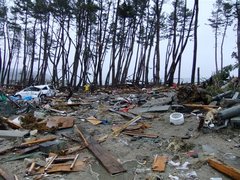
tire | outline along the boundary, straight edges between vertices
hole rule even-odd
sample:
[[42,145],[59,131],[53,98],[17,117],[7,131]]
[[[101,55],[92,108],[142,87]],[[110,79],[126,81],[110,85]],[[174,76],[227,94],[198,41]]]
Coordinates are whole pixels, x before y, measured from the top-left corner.
[[47,95],[44,94],[40,95],[41,100],[42,99],[45,99],[47,97],[45,96]]

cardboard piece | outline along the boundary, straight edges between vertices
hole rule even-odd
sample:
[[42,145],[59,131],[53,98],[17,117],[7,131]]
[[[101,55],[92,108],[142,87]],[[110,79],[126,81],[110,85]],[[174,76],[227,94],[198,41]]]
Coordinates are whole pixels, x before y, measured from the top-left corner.
[[70,117],[54,116],[53,117],[49,117],[47,120],[47,122],[46,126],[49,128],[56,128],[60,129],[69,128],[73,127],[75,119],[76,118]]
[[166,156],[162,156],[156,155],[154,159],[153,165],[152,166],[152,170],[154,171],[163,172],[165,171],[166,163],[168,159]]
[[99,120],[93,116],[91,116],[87,118],[87,121],[94,125],[97,125],[102,123],[103,122]]

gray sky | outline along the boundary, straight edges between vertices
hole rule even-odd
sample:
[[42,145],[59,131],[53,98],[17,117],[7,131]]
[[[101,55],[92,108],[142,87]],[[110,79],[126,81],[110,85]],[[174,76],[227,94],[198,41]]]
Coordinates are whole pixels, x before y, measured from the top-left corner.
[[[199,12],[199,18],[198,39],[198,59],[197,66],[200,67],[201,76],[205,77],[209,77],[210,76],[215,72],[214,53],[214,33],[211,27],[207,25],[208,21],[208,18],[211,17],[211,12],[213,8],[213,4],[216,0],[199,0],[200,5]],[[224,67],[225,65],[234,64],[236,59],[232,59],[231,56],[232,52],[237,50],[236,49],[236,31],[233,31],[234,26],[228,28],[227,35],[225,40],[224,51]],[[185,54],[186,62],[184,58],[184,61],[182,71],[182,77],[190,77],[191,73],[191,66],[192,56],[192,52],[190,52]],[[189,4],[193,4],[192,0],[189,0]],[[220,50],[219,52],[219,60],[220,58]],[[219,44],[219,51],[220,49],[220,43]],[[220,66],[220,61],[219,64]],[[220,38],[219,41],[220,42]]]
[[[213,4],[216,0],[199,0],[199,6],[200,4],[199,13],[199,17],[198,40],[198,56],[197,67],[200,67],[200,71],[201,77],[205,77],[207,78],[211,76],[215,72],[214,53],[214,33],[211,28],[211,27],[207,25],[208,21],[207,19],[211,16],[211,12],[213,8]],[[232,59],[231,56],[232,52],[236,50],[236,31],[233,31],[233,26],[229,27],[226,38],[224,48],[224,65],[235,64],[235,59]],[[192,62],[192,58],[193,56],[191,47],[193,44],[192,40],[188,45],[184,54],[183,55],[181,75],[182,78],[191,78]],[[161,77],[163,77],[164,62],[165,56],[166,45],[163,44],[161,51],[162,56],[161,59],[162,60],[161,65]],[[194,0],[188,0],[189,8],[193,7]],[[13,0],[7,0],[9,6]],[[165,6],[164,8],[169,8],[169,6],[167,7]],[[218,48],[220,49],[220,43]],[[220,56],[220,51],[219,52],[219,58]],[[220,61],[219,64],[220,66]]]

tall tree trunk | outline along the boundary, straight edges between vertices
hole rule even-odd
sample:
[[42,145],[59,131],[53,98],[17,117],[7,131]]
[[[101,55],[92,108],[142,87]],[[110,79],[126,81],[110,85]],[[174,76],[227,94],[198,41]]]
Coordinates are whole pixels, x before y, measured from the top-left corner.
[[191,83],[194,84],[195,82],[196,67],[197,59],[197,52],[198,36],[198,22],[199,6],[199,0],[195,0],[194,7],[195,14],[194,29],[194,42],[193,57],[192,73],[191,76]]
[[223,58],[224,60],[223,55],[223,48],[226,35],[228,25],[229,23],[227,18],[226,22],[223,33],[221,44],[221,72],[223,69],[223,60],[224,62]]
[[24,47],[23,54],[24,52],[23,57],[23,65],[21,77],[21,83],[22,85],[26,85],[27,68],[27,63],[26,65],[27,61],[27,31],[28,25],[27,27],[28,23],[28,15],[26,11],[25,13],[25,20],[24,25],[25,23],[24,32]]
[[28,83],[29,85],[33,83],[33,73],[35,58],[35,54],[36,38],[36,28],[37,20],[36,18],[34,23],[33,30],[33,35],[32,50],[31,59],[30,66],[29,81]]
[[237,52],[238,50],[237,54],[238,68],[238,78],[240,78],[240,4],[238,0],[236,3],[237,8],[236,6],[237,10]]
[[49,47],[48,43],[49,33],[49,17],[48,15],[46,22],[45,21],[45,26],[43,34],[44,41],[43,54],[43,59],[40,75],[40,82],[38,83],[43,84],[44,84],[46,80],[46,74],[48,66],[48,61],[49,53],[48,55]]

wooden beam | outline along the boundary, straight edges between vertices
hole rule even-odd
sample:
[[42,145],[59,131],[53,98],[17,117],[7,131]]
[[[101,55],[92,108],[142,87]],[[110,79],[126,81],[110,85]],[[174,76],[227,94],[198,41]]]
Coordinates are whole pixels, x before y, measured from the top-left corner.
[[207,110],[207,111],[215,108],[219,108],[219,106],[212,105],[208,105],[196,104],[183,104],[183,106],[184,106],[195,109],[202,109]]
[[126,135],[133,136],[141,137],[152,138],[156,138],[159,136],[155,134],[148,134],[137,132],[123,131],[122,133]]
[[27,142],[21,144],[21,146],[30,146],[36,144],[42,143],[43,142],[52,141],[56,139],[56,137],[46,137],[48,138],[44,138],[36,140],[31,140]]
[[101,163],[108,172],[113,175],[116,174],[124,172],[126,172],[126,171],[123,167],[111,153],[107,150],[102,147],[95,139],[85,132],[83,134],[83,131],[78,128],[80,127],[75,126],[76,129],[79,134],[87,147],[93,154]]
[[221,162],[215,159],[208,159],[208,164],[215,169],[221,172],[226,175],[227,175],[233,179],[238,180],[240,179],[240,170],[228,165]]

